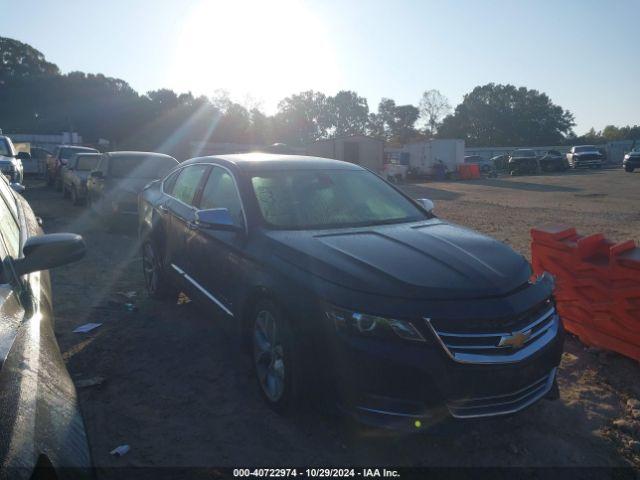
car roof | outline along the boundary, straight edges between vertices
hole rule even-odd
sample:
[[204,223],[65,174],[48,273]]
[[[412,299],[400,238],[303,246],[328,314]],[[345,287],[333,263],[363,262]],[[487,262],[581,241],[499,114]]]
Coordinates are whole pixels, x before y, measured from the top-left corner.
[[165,154],[161,153],[152,152],[132,151],[116,151],[114,152],[108,152],[104,153],[111,158],[133,158],[137,157],[142,158],[156,157],[160,158],[171,159],[178,163],[178,162],[175,158]]
[[97,151],[97,149],[90,147],[75,145],[69,145],[63,144],[65,145],[58,145],[58,148],[70,148],[88,151]]
[[295,169],[327,169],[364,170],[364,168],[352,163],[328,158],[309,156],[254,152],[255,153],[221,155],[200,157],[193,158],[182,163],[184,164],[197,163],[225,163],[234,165],[239,169],[245,171],[284,170]]

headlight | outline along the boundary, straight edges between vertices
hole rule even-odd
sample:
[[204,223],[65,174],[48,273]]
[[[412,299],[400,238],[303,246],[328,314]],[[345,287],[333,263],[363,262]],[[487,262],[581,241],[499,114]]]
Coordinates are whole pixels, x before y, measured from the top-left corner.
[[331,306],[325,313],[328,320],[332,321],[337,331],[343,333],[382,338],[401,338],[405,340],[425,342],[425,340],[421,333],[409,321],[388,318],[356,312],[349,311]]

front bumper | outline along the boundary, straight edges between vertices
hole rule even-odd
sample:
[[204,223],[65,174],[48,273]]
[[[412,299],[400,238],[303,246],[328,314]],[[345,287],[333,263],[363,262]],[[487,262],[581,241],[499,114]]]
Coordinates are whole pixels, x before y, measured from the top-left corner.
[[583,167],[602,166],[603,163],[602,159],[593,159],[585,160],[578,159],[574,160],[573,164],[576,168]]
[[[367,338],[341,338],[336,351],[339,362],[336,366],[341,405],[343,409],[360,422],[381,427],[412,430],[429,428],[448,420],[490,417],[514,414],[529,407],[547,395],[555,386],[555,379],[562,352],[564,335],[560,321],[555,314],[556,329],[548,331],[549,337],[540,340],[535,349],[511,361],[498,358],[496,362],[476,363],[463,356],[455,358],[439,340],[437,334],[425,329],[426,343],[408,342],[390,342]],[[526,346],[519,351],[525,352]]]
[[640,156],[636,156],[632,157],[626,158],[623,161],[623,166],[625,167],[629,166],[630,167],[636,168],[640,168]]

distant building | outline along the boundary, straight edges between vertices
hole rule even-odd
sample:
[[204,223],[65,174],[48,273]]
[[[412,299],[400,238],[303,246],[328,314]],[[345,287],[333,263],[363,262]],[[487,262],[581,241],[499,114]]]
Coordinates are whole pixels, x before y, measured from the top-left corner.
[[443,164],[448,171],[456,171],[459,165],[463,163],[465,152],[465,145],[464,140],[458,139],[433,139],[421,141],[411,142],[406,144],[400,148],[396,147],[389,147],[385,151],[388,158],[399,158],[401,164],[408,165],[413,173],[420,175],[431,175],[435,164]]
[[356,136],[340,137],[317,141],[307,146],[307,155],[336,159],[345,161],[360,165],[376,172],[381,171],[383,167],[384,153],[384,141],[371,137],[363,135],[354,135]]

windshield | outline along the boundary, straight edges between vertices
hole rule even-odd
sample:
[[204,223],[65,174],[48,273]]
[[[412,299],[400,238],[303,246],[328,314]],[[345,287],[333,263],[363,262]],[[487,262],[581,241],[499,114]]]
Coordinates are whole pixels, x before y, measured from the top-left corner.
[[575,153],[588,152],[596,151],[596,150],[595,146],[577,146],[579,147],[575,147],[574,151]]
[[99,160],[99,156],[89,155],[83,155],[78,157],[76,166],[76,170],[83,171],[89,171],[94,170],[97,166]]
[[80,152],[89,153],[98,153],[98,151],[94,149],[88,148],[69,147],[65,147],[60,150],[60,158],[68,160],[75,154]]
[[250,179],[263,217],[266,223],[276,228],[287,229],[303,229],[347,227],[416,221],[428,218],[424,212],[378,177],[364,170],[330,170],[271,171],[258,174]]
[[517,150],[512,153],[512,157],[516,158],[527,157],[534,157],[536,156],[534,151],[532,150]]
[[110,176],[117,178],[129,178],[156,179],[164,176],[173,168],[177,165],[177,161],[171,157],[135,156],[130,157],[112,157],[109,164],[109,170]]

